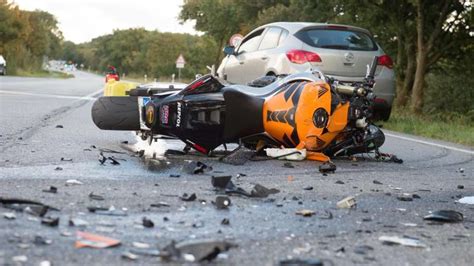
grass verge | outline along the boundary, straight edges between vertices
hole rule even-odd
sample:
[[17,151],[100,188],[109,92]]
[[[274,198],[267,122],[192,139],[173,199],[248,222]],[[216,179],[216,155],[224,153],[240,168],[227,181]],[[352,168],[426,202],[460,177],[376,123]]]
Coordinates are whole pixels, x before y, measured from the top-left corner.
[[45,70],[35,71],[29,71],[18,69],[15,74],[15,76],[30,77],[36,77],[55,78],[59,78],[63,79],[72,78],[74,77],[74,75],[58,71],[49,71]]
[[416,135],[442,140],[470,146],[474,148],[474,123],[471,116],[467,115],[447,115],[449,114],[428,115],[418,116],[402,110],[393,110],[389,121],[383,123],[383,127],[390,130]]

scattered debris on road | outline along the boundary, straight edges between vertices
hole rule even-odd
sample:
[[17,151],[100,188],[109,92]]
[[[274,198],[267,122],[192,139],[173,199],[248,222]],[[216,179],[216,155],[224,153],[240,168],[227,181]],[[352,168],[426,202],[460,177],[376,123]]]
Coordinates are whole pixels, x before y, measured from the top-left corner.
[[108,207],[110,208],[105,207],[95,206],[90,206],[86,208],[90,211],[89,212],[101,215],[116,216],[127,216],[127,214],[126,212],[122,210],[116,210],[114,206]]
[[231,202],[230,198],[226,196],[217,196],[215,200],[215,204],[217,209],[226,209],[230,206]]
[[459,203],[472,205],[473,203],[474,205],[474,196],[466,196],[468,197],[464,197],[458,200]]
[[183,167],[183,171],[186,173],[191,174],[201,174],[205,172],[206,171],[211,171],[212,169],[213,168],[199,161],[191,161],[193,160],[185,162],[185,163]]
[[43,192],[50,193],[57,193],[58,189],[56,188],[58,187],[52,186],[51,185],[49,189],[46,189],[42,190]]
[[76,238],[75,247],[78,248],[88,247],[100,249],[104,248],[113,247],[117,246],[121,244],[121,241],[116,239],[111,238],[100,235],[90,233],[86,232],[78,231],[76,233]]
[[354,197],[350,196],[343,199],[338,202],[337,203],[337,207],[340,208],[352,208],[356,206],[356,201]]
[[80,181],[75,179],[70,179],[66,181],[66,186],[78,185],[82,185],[84,184]]
[[103,196],[95,194],[92,192],[90,192],[88,196],[89,198],[89,199],[93,200],[102,201],[106,199]]
[[74,160],[71,158],[61,157],[60,161],[71,162]]
[[47,216],[49,217],[43,217],[42,221],[41,219],[41,224],[47,225],[53,227],[57,227],[59,224],[59,219],[60,221],[59,217],[51,217]]
[[183,195],[179,197],[182,201],[195,201],[197,198],[195,193],[194,193],[190,195],[189,195],[186,193],[183,194]]
[[333,173],[335,172],[337,168],[335,164],[330,162],[325,162],[319,166],[319,172],[324,173],[322,174]]
[[11,212],[6,212],[8,213],[3,213],[3,217],[8,220],[12,220],[16,219],[16,217],[15,213]]
[[210,239],[208,240],[197,240],[187,241],[181,242],[177,244],[174,241],[162,250],[161,258],[165,261],[173,261],[178,262],[183,260],[187,262],[210,262],[217,258],[220,253],[227,251],[231,248],[238,246],[227,241],[215,240]]
[[439,210],[433,212],[428,215],[424,216],[423,220],[428,220],[432,221],[443,222],[453,223],[462,222],[464,219],[463,214],[459,212],[452,210]]
[[381,241],[386,245],[399,245],[411,247],[422,248],[427,248],[427,245],[420,241],[419,239],[406,237],[390,236],[380,236],[379,239]]
[[69,221],[69,226],[81,227],[85,227],[89,225],[90,224],[86,221],[82,219],[76,218],[70,218]]
[[[322,260],[318,259],[308,259],[292,258],[294,259],[289,259],[281,260],[278,265],[281,266],[321,266],[325,265]],[[327,265],[333,265],[332,261],[331,263]]]
[[264,198],[268,197],[269,195],[279,193],[280,191],[280,190],[273,188],[270,189],[263,186],[264,185],[256,184],[251,191],[251,194],[250,192],[251,197]]
[[310,217],[314,215],[315,213],[315,211],[306,209],[304,209],[296,211],[295,215],[300,215],[304,217]]
[[147,218],[148,217],[143,217],[142,220],[142,225],[146,228],[153,228],[154,226],[154,224],[152,220]]

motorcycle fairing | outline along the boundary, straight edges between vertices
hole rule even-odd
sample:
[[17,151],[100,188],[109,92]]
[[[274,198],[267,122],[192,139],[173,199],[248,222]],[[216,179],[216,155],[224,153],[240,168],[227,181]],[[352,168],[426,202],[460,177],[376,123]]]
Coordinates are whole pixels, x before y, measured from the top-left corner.
[[267,98],[264,103],[263,112],[264,129],[270,135],[276,138],[283,146],[288,147],[306,148],[310,153],[308,159],[323,161],[330,160],[327,156],[319,152],[330,143],[337,136],[337,132],[343,129],[347,124],[347,120],[349,107],[349,103],[338,103],[335,107],[332,98],[331,89],[328,84],[321,82],[311,82],[301,81],[292,83],[287,87],[276,94]]

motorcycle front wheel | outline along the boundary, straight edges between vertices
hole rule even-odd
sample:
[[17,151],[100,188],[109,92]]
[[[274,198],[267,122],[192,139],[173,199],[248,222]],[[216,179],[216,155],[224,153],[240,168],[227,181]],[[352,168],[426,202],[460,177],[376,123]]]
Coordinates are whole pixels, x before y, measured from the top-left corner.
[[93,104],[91,112],[93,123],[99,128],[105,130],[122,130],[129,131],[140,130],[140,117],[137,97],[109,96],[105,96],[97,99]]

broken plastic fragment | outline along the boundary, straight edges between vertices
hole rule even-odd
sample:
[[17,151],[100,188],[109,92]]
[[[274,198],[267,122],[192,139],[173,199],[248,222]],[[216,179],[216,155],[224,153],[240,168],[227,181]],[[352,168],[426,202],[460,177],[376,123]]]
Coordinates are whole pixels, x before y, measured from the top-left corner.
[[41,220],[41,224],[47,225],[53,227],[55,227],[59,225],[59,217],[45,217]]
[[83,184],[82,182],[75,179],[70,179],[66,181],[66,185],[68,186],[69,185],[83,185]]
[[337,207],[340,208],[351,208],[355,206],[356,206],[356,201],[354,197],[350,196],[348,197],[347,197],[338,202],[337,203]]
[[16,217],[15,213],[11,212],[7,212],[9,213],[3,213],[3,217],[8,220],[12,220],[16,219]]
[[217,209],[224,209],[228,208],[231,203],[230,198],[226,196],[217,196],[215,202],[215,206],[216,204]]
[[281,192],[277,189],[273,188],[270,189],[263,186],[259,184],[256,184],[252,190],[251,193],[251,197],[257,197],[262,198],[267,197],[272,194],[275,194]]
[[180,198],[181,200],[186,201],[193,201],[197,199],[195,198],[197,198],[195,193],[194,193],[190,195],[189,195],[186,193],[184,193]]
[[42,192],[51,193],[57,193],[58,190],[57,187],[53,186],[50,186],[50,188],[46,190],[46,189],[41,191],[44,191]]
[[69,226],[84,227],[88,226],[90,224],[86,221],[78,218],[70,218],[69,221]]
[[183,167],[183,171],[189,174],[200,174],[205,172],[203,171],[208,171],[212,170],[212,167],[208,166],[205,164],[199,161],[188,161]]
[[103,201],[105,198],[103,196],[95,194],[92,191],[89,195],[89,198],[92,200]]
[[211,184],[214,186],[212,187],[221,188],[223,189],[226,188],[232,177],[233,176],[212,176],[211,179]]
[[132,260],[136,260],[138,259],[138,255],[134,254],[135,253],[129,252],[128,251],[123,253],[122,253],[121,257],[124,259]]
[[142,223],[144,227],[149,228],[153,228],[154,226],[154,224],[152,220],[147,218],[148,217],[143,217],[142,219]]
[[79,231],[77,231],[76,234],[77,240],[75,243],[75,247],[78,248],[89,247],[101,249],[101,248],[105,248],[112,247],[120,245],[120,240],[115,239],[95,234]]
[[210,261],[214,260],[220,253],[228,250],[233,247],[236,247],[236,245],[232,243],[226,241],[214,240],[192,240],[194,241],[189,241],[178,243],[175,247],[184,258],[185,253],[193,256],[195,262],[199,262]]
[[286,148],[278,149],[280,148],[266,148],[265,151],[268,157],[270,157],[276,159],[285,160],[300,161],[305,159],[306,157],[306,149]]
[[379,240],[383,242],[383,244],[390,245],[400,245],[412,247],[423,248],[427,248],[427,246],[419,240],[414,238],[403,237],[393,236],[381,236],[380,235]]
[[441,222],[446,222],[453,223],[462,222],[463,220],[463,214],[459,212],[452,210],[438,210],[428,215],[423,218],[425,220],[429,220]]
[[304,210],[300,210],[296,211],[296,215],[300,215],[304,217],[310,217],[315,214],[315,211],[306,209],[302,209]]
[[337,167],[336,166],[334,163],[329,162],[325,162],[319,166],[319,172],[323,173],[333,173],[335,172]]
[[470,205],[474,204],[474,196],[467,196],[469,197],[464,197],[458,200],[459,203],[466,204],[470,204]]
[[139,249],[146,249],[150,248],[150,245],[146,243],[138,242],[134,242],[133,241],[132,246]]
[[[323,266],[324,264],[322,260],[318,259],[304,259],[295,258],[291,259],[288,259],[282,260],[279,262],[279,266]],[[333,265],[333,263],[332,263],[328,265]]]

